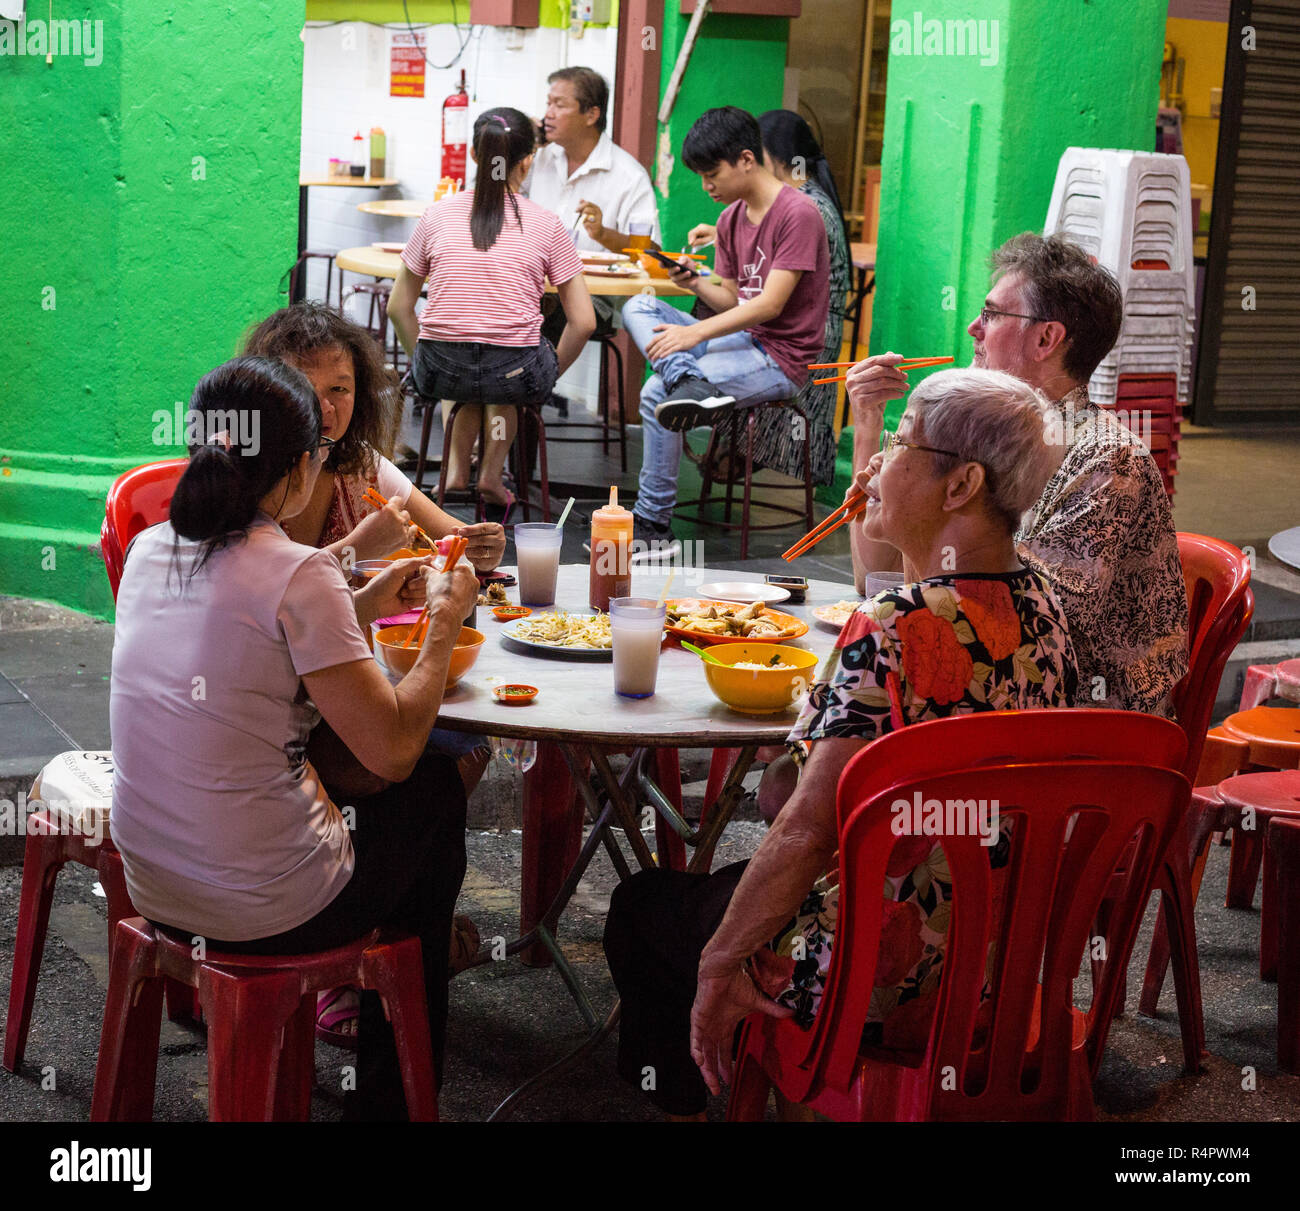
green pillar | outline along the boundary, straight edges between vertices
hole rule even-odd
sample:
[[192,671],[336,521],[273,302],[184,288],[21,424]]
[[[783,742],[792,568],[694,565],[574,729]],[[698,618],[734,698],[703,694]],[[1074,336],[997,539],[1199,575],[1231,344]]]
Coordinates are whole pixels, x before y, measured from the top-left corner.
[[[789,18],[742,16],[710,13],[704,19],[667,127],[673,164],[666,191],[659,189],[658,164],[649,166],[657,187],[660,223],[666,248],[680,249],[690,228],[701,222],[714,222],[721,210],[703,191],[698,177],[681,162],[681,146],[692,124],[706,109],[729,104],[748,110],[755,116],[782,105],[789,33]],[[666,0],[662,36],[661,97],[667,86],[691,18],[681,14],[679,0]]]
[[[1059,157],[1068,145],[1152,150],[1168,0],[986,0],[976,7],[967,0],[928,0],[924,7],[894,0],[882,172],[883,183],[871,352],[894,350],[909,356],[954,355],[959,365],[969,364],[973,343],[964,330],[989,290],[989,254],[1010,236],[1026,230],[1042,232]],[[901,400],[886,415],[892,429],[903,408]]]
[[[112,601],[97,548],[105,496],[114,477],[132,466],[185,453],[154,416],[188,400],[198,376],[232,354],[245,327],[285,301],[277,282],[295,257],[302,74],[302,0],[274,0],[233,12],[200,0],[109,0],[59,5],[53,32],[30,3],[26,28],[0,22],[0,127],[11,148],[5,159],[11,174],[0,271],[0,317],[8,346],[0,363],[0,592],[54,601],[107,617]],[[55,55],[48,65],[42,46],[53,39]],[[15,55],[17,34],[32,54]]]

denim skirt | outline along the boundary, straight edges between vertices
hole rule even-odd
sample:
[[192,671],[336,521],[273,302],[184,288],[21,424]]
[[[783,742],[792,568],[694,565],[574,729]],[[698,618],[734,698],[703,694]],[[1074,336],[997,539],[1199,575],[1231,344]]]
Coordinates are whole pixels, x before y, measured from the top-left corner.
[[411,368],[414,384],[421,397],[471,404],[510,406],[545,403],[559,377],[555,348],[544,338],[537,346],[501,346],[475,342],[448,342],[420,339]]

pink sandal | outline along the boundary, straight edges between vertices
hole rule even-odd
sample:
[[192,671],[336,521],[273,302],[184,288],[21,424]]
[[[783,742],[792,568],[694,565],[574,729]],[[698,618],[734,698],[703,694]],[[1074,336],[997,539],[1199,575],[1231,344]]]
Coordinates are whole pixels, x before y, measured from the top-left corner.
[[[354,1050],[358,1047],[359,1015],[359,990],[351,986],[343,985],[317,994],[316,1038],[339,1048]],[[340,1029],[346,1022],[351,1024],[350,1032]]]

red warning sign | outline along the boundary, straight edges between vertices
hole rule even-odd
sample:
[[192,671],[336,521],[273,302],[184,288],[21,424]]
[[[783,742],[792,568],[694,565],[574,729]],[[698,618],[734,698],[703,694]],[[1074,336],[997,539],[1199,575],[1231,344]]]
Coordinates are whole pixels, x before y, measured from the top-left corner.
[[390,52],[390,96],[423,98],[425,94],[425,80],[426,64],[425,53],[426,35],[421,32],[399,32],[393,31]]

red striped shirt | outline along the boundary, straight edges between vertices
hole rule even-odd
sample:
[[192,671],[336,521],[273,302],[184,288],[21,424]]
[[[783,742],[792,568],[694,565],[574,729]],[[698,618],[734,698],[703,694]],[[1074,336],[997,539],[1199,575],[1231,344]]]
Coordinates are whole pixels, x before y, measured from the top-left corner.
[[518,194],[519,222],[507,197],[502,231],[491,248],[483,252],[474,247],[469,229],[473,193],[468,191],[428,206],[400,257],[412,274],[427,281],[428,300],[420,318],[419,339],[480,342],[506,346],[536,346],[540,340],[541,317],[539,305],[547,280],[561,286],[582,272],[582,263],[573,242],[558,216]]

